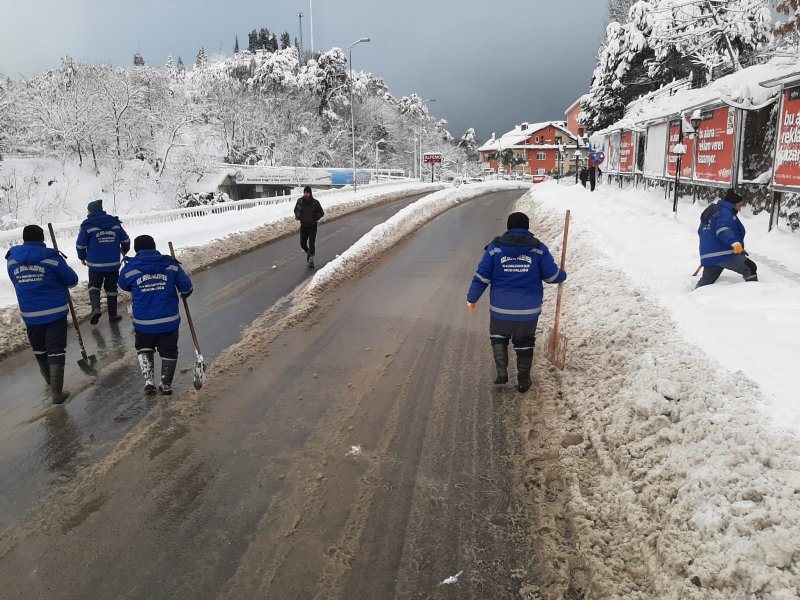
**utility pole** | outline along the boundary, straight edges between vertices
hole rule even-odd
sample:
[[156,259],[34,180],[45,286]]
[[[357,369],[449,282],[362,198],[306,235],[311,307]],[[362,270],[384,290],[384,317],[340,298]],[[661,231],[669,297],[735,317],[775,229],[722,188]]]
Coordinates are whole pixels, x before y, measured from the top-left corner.
[[313,0],[309,0],[310,24],[311,51],[312,57],[314,53],[314,41],[313,18]]
[[298,12],[299,24],[299,46],[300,44],[299,51],[300,56],[302,59],[303,51],[303,35],[302,20],[304,16],[304,12]]

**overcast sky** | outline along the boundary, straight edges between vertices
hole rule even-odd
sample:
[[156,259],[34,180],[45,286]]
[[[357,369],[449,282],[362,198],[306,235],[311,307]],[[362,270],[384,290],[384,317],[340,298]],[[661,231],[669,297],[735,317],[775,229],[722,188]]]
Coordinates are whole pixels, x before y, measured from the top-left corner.
[[[439,100],[429,108],[437,116],[448,118],[452,134],[460,136],[467,127],[475,127],[481,139],[506,131],[519,122],[564,119],[564,109],[587,90],[598,45],[602,41],[607,20],[604,0],[344,0],[313,0],[315,49],[345,46],[364,35],[373,38],[371,43],[354,48],[353,65],[384,77],[395,97],[414,93]],[[310,47],[309,0],[239,0],[230,3],[213,0],[0,0],[0,72],[13,76],[33,74],[59,65],[59,57],[67,54],[77,59],[121,65],[132,64],[132,56],[138,49],[149,64],[163,65],[169,52],[191,65],[201,44],[209,52],[231,53],[236,33],[243,48],[247,46],[247,31],[264,26],[279,33],[287,29],[294,38],[299,34],[297,11],[304,11],[303,35],[305,46]]]

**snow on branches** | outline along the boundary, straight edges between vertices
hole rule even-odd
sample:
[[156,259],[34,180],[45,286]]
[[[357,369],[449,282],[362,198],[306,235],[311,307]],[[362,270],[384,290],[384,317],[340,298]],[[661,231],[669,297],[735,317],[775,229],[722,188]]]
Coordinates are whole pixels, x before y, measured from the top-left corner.
[[714,68],[724,64],[739,68],[740,55],[759,49],[771,40],[772,30],[769,0],[639,0],[631,5],[625,23],[613,22],[607,28],[606,40],[600,48],[589,97],[584,103],[585,113],[583,122],[590,131],[600,129],[620,118],[625,107],[630,101],[671,81],[692,74],[710,76]]

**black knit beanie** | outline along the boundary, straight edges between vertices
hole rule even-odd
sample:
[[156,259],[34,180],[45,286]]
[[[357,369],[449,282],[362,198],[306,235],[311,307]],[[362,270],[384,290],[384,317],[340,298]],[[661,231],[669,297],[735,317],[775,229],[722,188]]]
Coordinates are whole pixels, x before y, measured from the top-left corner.
[[37,225],[29,225],[23,228],[23,242],[44,242],[44,232],[42,228]]
[[507,223],[507,229],[525,229],[525,230],[529,229],[529,219],[527,215],[520,212],[516,212],[511,214],[508,218]]
[[148,235],[141,235],[136,237],[134,241],[134,249],[137,253],[142,250],[156,250],[156,245],[154,239]]

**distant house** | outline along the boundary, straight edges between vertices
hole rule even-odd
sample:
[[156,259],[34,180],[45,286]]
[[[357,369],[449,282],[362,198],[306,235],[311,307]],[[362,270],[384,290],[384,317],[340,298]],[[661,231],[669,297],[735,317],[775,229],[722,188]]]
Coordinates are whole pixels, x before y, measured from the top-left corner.
[[585,129],[583,125],[579,123],[579,117],[583,110],[582,104],[588,95],[583,95],[567,108],[565,112],[567,119],[567,129],[574,135],[581,137],[585,137]]
[[498,171],[499,161],[494,155],[510,149],[521,162],[515,166],[506,165],[505,171],[534,175],[556,174],[558,170],[560,152],[562,163],[562,172],[565,173],[574,168],[574,152],[580,147],[582,157],[585,157],[585,144],[579,142],[578,137],[569,131],[565,121],[551,121],[531,124],[525,121],[499,138],[492,134],[492,138],[478,149],[483,167]]

